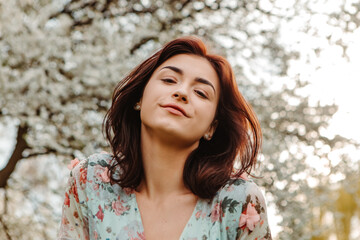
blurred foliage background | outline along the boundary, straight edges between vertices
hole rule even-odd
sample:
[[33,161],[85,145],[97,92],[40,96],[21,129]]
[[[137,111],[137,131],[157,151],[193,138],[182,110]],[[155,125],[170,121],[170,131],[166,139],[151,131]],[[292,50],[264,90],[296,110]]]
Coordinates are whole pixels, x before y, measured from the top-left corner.
[[[128,0],[0,0],[0,135],[15,146],[6,148],[7,156],[0,173],[0,239],[54,239],[59,225],[64,188],[68,175],[67,165],[73,157],[82,158],[98,151],[107,150],[108,146],[101,133],[102,119],[109,105],[114,85],[134,67],[168,41],[180,36],[193,35],[200,36],[215,53],[225,56],[231,63],[235,71],[240,90],[254,108],[261,122],[265,141],[257,174],[263,177],[255,181],[265,190],[275,239],[309,239],[313,240],[334,239],[342,240],[359,239],[360,213],[360,163],[358,142],[327,131],[330,121],[339,108],[335,103],[315,101],[308,90],[314,72],[321,66],[321,60],[329,47],[336,48],[343,61],[350,61],[356,55],[351,47],[351,39],[360,39],[360,0],[354,0],[237,0],[207,0],[203,1],[185,0]],[[325,84],[319,92],[328,90]]]

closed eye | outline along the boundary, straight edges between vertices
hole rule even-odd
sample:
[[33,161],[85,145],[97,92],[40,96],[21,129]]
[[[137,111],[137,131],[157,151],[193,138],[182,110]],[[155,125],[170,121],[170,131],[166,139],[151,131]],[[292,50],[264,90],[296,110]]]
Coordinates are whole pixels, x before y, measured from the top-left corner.
[[205,93],[201,92],[203,91],[195,90],[195,92],[203,98],[207,99],[208,98]]
[[166,79],[161,79],[161,81],[168,83],[176,83],[176,81],[172,79],[168,78],[164,78]]

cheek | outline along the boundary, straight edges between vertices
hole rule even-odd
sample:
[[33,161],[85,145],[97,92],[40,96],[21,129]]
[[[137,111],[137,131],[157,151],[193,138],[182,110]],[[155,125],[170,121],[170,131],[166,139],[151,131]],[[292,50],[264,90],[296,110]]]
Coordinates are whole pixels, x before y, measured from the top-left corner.
[[143,91],[143,94],[141,98],[142,103],[146,102],[147,101],[147,97],[148,98],[152,95],[150,94],[152,91],[152,87],[150,83],[148,83],[145,87]]
[[216,106],[215,106],[212,104],[207,104],[198,109],[198,111],[196,111],[197,116],[199,121],[197,121],[199,126],[200,126],[206,130],[207,130],[210,125],[213,121],[215,117],[216,111]]
[[145,87],[141,100],[141,108],[144,109],[145,109],[155,101],[157,93],[156,89],[150,84],[149,84]]
[[153,85],[150,85],[145,88],[143,95],[141,99],[141,108],[140,117],[143,122],[155,122],[156,118],[159,114],[160,109],[158,104],[161,102],[162,95],[161,92],[159,92],[157,88],[152,86]]
[[201,106],[199,105],[197,109],[199,109],[199,113],[205,118],[211,118],[211,121],[214,117],[216,112],[217,104],[213,102],[208,102],[201,104]]
[[162,87],[158,85],[160,84],[154,81],[156,80],[151,80],[150,78],[150,80],[144,89],[142,98],[142,102],[150,101],[154,101],[154,99],[158,99],[162,95],[164,95],[165,89]]

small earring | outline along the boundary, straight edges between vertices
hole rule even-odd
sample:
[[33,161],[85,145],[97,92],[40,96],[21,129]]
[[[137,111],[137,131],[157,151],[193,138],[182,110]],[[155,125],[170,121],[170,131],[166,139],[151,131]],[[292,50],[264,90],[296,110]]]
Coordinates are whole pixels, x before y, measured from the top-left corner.
[[136,103],[134,107],[135,110],[138,111],[142,108],[141,107],[139,103]]
[[205,139],[209,141],[210,139],[211,141],[211,137],[210,134],[206,133],[204,136]]

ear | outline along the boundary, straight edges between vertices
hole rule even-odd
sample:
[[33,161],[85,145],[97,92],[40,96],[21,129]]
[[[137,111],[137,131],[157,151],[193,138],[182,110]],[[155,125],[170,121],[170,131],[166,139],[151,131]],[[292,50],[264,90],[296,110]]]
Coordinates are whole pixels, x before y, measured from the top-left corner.
[[141,103],[142,99],[140,99],[139,102],[136,102],[133,108],[135,109],[133,110],[140,111],[141,109]]
[[142,103],[142,96],[139,101],[136,103],[139,103],[140,107]]
[[210,126],[206,134],[209,134],[207,135],[211,138],[215,132],[216,129],[218,125],[218,121],[216,120],[214,120]]

